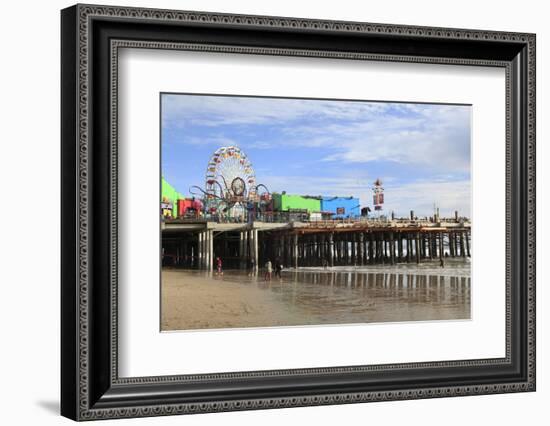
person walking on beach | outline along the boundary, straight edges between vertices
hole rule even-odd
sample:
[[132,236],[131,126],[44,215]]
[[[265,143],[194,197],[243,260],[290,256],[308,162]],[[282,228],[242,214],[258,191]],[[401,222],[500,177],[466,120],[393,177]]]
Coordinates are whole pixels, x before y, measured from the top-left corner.
[[282,264],[281,263],[280,259],[276,259],[275,266],[275,276],[279,278],[280,279],[282,279],[281,272],[283,268]]
[[222,262],[221,258],[218,256],[216,259],[217,270],[217,274],[219,275],[223,275],[222,266],[223,263]]
[[266,270],[265,275],[265,280],[267,281],[271,281],[272,275],[272,263],[268,258],[268,260],[265,265]]
[[248,275],[251,276],[255,275],[255,263],[254,259],[251,258],[249,262],[250,271]]

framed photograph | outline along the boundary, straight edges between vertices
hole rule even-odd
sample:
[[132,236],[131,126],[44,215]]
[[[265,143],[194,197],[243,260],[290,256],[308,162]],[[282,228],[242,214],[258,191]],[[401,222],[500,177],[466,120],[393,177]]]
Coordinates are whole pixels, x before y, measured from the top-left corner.
[[535,390],[535,34],[502,32],[84,5],[77,5],[61,11],[62,85],[62,371],[61,412],[73,420],[86,420],[486,394]]

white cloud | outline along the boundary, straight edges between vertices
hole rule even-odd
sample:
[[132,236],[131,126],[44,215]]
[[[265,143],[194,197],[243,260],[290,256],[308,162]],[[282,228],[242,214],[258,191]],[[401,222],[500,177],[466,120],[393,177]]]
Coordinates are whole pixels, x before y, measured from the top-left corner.
[[434,209],[434,205],[440,209],[440,213],[442,217],[453,217],[456,209],[460,215],[470,217],[471,213],[471,185],[469,180],[463,180],[461,181],[451,181],[429,182],[420,181],[401,185],[392,186],[388,185],[385,191],[385,209],[388,213],[393,210],[400,216],[408,216],[410,210],[414,210],[417,216],[428,216],[433,214]]
[[[452,174],[470,172],[470,112],[468,108],[445,107],[431,108],[423,106],[422,114],[405,117],[381,114],[374,118],[367,118],[363,121],[341,124],[330,124],[326,126],[311,128],[301,127],[287,130],[292,136],[291,144],[301,143],[306,146],[333,146],[336,152],[325,157],[325,161],[338,161],[346,163],[365,163],[373,161],[392,161],[398,163],[416,165],[420,167],[429,167],[434,170],[447,172]],[[413,105],[410,110],[418,109]]]
[[162,99],[163,117],[163,126],[175,128],[189,124],[216,127],[228,125],[244,125],[285,123],[310,117],[343,120],[360,120],[368,114],[384,112],[390,104],[382,103],[354,102],[340,102],[320,100],[290,99],[257,98],[251,97],[176,95],[164,95]]
[[[249,146],[258,149],[272,149],[276,146],[288,149],[299,148],[323,148],[327,153],[323,161],[345,164],[389,161],[414,167],[434,173],[462,176],[470,171],[470,108],[466,106],[370,102],[354,102],[315,100],[298,100],[262,98],[203,96],[163,95],[163,127],[176,129],[188,126],[200,126],[212,128],[212,136],[202,139],[186,137],[181,142],[191,144],[208,143],[219,145],[239,144],[230,126],[240,126],[242,132],[254,132],[254,142],[250,142]],[[262,132],[264,124],[278,129],[267,138]]]
[[187,136],[183,139],[180,139],[180,142],[190,145],[197,146],[211,145],[215,147],[235,145],[238,143],[233,139],[229,138],[222,135],[212,135],[211,137],[201,138],[193,136]]

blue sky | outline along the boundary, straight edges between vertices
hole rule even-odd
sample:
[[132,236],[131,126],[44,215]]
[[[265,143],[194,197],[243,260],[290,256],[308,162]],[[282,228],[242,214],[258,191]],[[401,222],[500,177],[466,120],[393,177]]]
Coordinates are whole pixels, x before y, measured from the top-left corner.
[[471,106],[451,105],[350,101],[169,94],[161,94],[162,112],[162,175],[180,191],[187,195],[192,184],[204,187],[206,166],[210,157],[220,146],[238,145],[247,155],[255,169],[257,183],[264,183],[271,192],[286,191],[293,194],[355,196],[360,198],[362,206],[372,204],[372,183],[377,178],[382,179],[385,189],[386,212],[395,211],[397,215],[406,216],[411,208],[418,216],[432,214],[434,203],[439,206],[442,215],[449,216],[457,209],[461,215],[470,216],[470,146]]

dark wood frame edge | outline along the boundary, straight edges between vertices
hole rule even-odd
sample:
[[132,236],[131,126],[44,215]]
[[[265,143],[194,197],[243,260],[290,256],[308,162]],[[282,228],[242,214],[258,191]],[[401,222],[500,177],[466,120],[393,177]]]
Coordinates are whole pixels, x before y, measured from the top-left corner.
[[[534,192],[535,38],[533,34],[522,34],[307,20],[288,18],[259,17],[78,5],[62,11],[61,110],[62,211],[61,362],[61,413],[74,420],[313,405],[395,399],[405,399],[535,390],[534,292],[535,196]],[[368,372],[325,373],[290,375],[284,373],[239,379],[223,378],[183,382],[177,378],[168,381],[154,378],[133,383],[112,380],[109,276],[110,268],[108,256],[110,221],[108,211],[110,190],[108,144],[103,143],[108,135],[109,67],[105,60],[107,40],[123,36],[132,39],[213,43],[221,37],[230,45],[250,45],[252,38],[257,46],[373,53],[506,61],[510,64],[511,94],[510,104],[512,161],[510,166],[511,193],[512,297],[511,361],[482,366],[441,367],[420,365],[408,368],[391,368]],[[89,48],[91,77],[90,99],[93,111],[79,111],[79,50]],[[89,140],[83,145],[81,131],[83,114],[91,114]],[[80,28],[83,18],[94,24],[90,40],[83,40]],[[91,296],[83,301],[82,282]],[[80,167],[83,154],[89,162],[86,169]],[[266,28],[266,22],[275,22],[277,26]]]

